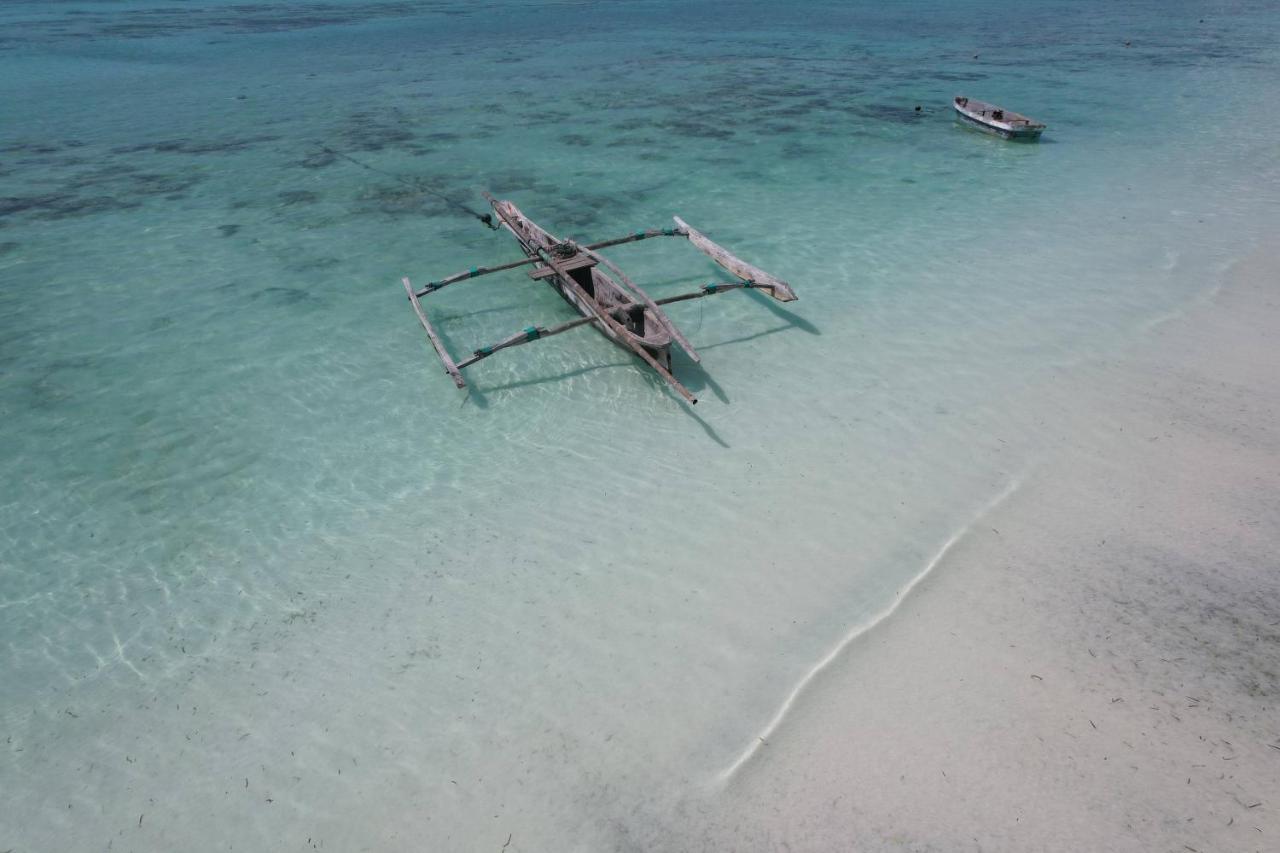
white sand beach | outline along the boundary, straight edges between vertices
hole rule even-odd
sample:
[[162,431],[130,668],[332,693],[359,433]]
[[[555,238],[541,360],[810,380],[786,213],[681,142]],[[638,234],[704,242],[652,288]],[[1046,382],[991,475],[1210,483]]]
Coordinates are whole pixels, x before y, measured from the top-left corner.
[[1045,419],[1042,429],[1059,434],[1056,451],[1033,469],[1013,493],[964,530],[889,617],[851,643],[805,686],[776,728],[706,801],[689,805],[687,826],[654,843],[666,849],[987,851],[991,850],[1262,851],[1280,849],[1280,424],[1280,253],[1270,249],[1236,266],[1213,297],[1152,329],[1122,358],[1072,371],[1051,392],[1062,404],[1060,418]]

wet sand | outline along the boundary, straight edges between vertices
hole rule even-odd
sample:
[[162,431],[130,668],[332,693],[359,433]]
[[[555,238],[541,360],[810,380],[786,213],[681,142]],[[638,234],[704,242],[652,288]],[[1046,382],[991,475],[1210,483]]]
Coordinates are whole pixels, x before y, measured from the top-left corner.
[[1013,491],[957,536],[889,617],[852,641],[796,695],[786,713],[704,801],[689,804],[684,828],[664,827],[652,845],[668,849],[831,850],[1275,850],[1280,843],[1280,386],[1280,252],[1260,252],[1234,267],[1220,290],[1149,330],[1122,358],[1065,372],[1049,392],[1062,409],[1041,426],[1058,437],[1055,451],[1038,461]]

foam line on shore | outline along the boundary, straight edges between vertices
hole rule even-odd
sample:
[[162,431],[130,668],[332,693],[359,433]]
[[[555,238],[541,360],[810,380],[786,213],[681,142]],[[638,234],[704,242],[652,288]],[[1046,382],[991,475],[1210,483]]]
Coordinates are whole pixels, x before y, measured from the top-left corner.
[[811,682],[840,655],[856,639],[867,633],[893,614],[913,589],[927,577],[957,543],[980,521],[1015,492],[1021,486],[1022,476],[1013,478],[1001,492],[981,507],[972,518],[953,533],[938,549],[920,572],[905,585],[883,609],[868,619],[855,625],[815,664],[805,673],[788,694],[775,714],[732,764],[716,776],[716,782],[726,785],[770,738],[779,727],[799,697]]

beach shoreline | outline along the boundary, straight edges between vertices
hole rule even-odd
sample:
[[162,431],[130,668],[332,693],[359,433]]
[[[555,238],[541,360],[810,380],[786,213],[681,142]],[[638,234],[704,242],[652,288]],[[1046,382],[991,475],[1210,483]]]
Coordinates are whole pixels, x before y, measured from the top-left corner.
[[1050,393],[1060,410],[1042,423],[1059,438],[1008,499],[993,501],[910,587],[891,614],[841,646],[720,780],[705,801],[690,806],[675,836],[654,842],[663,849],[819,849],[898,850],[1268,850],[1280,834],[1280,713],[1280,571],[1280,508],[1273,485],[1280,480],[1280,390],[1271,367],[1280,361],[1280,295],[1274,290],[1280,252],[1261,248],[1231,268],[1220,287],[1147,331],[1126,353],[1065,373]]

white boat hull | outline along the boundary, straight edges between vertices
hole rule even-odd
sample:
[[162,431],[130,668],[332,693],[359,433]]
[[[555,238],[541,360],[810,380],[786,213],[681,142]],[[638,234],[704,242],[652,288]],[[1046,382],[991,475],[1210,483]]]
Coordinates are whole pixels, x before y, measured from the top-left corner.
[[958,118],[967,125],[1006,139],[1026,141],[1037,141],[1047,126],[1020,114],[1006,111],[987,103],[966,98],[958,97],[952,101]]

